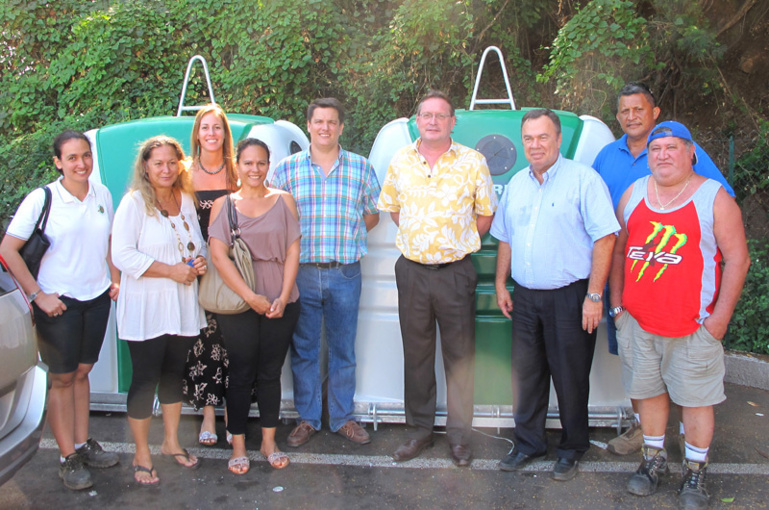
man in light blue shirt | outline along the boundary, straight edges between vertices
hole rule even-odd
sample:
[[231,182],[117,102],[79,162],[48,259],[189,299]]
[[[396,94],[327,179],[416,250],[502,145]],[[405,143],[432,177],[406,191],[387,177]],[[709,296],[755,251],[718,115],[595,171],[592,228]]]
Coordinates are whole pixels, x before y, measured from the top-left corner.
[[[560,156],[561,134],[560,120],[552,111],[543,109],[529,111],[523,118],[521,128],[525,157],[531,165],[516,174],[510,181],[502,197],[490,233],[499,240],[496,279],[497,302],[505,316],[513,320],[512,346],[515,399],[516,447],[498,466],[505,471],[518,471],[536,458],[546,454],[545,424],[549,399],[550,377],[558,396],[562,435],[552,473],[552,479],[563,481],[571,479],[577,474],[579,460],[589,447],[588,411],[589,381],[597,328],[602,316],[602,294],[608,274],[612,249],[619,229],[606,185],[593,169]],[[511,273],[514,281],[513,297],[505,287]]]

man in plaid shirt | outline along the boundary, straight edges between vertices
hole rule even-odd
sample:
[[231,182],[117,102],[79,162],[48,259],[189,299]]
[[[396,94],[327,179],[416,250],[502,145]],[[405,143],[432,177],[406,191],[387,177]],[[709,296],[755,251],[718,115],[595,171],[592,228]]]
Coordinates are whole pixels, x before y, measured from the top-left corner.
[[379,218],[377,208],[380,186],[373,167],[365,158],[342,149],[338,142],[344,127],[344,108],[336,98],[315,99],[307,108],[307,125],[311,143],[310,149],[289,156],[278,165],[271,181],[271,186],[290,192],[296,201],[302,233],[300,263],[296,281],[300,294],[301,311],[292,342],[291,355],[294,389],[294,403],[300,417],[297,426],[288,437],[288,446],[299,447],[321,428],[322,396],[320,365],[320,347],[323,324],[328,348],[328,404],[330,429],[357,444],[370,443],[369,434],[353,419],[356,363],[354,350],[361,285],[360,258],[367,253],[367,231],[377,225]]

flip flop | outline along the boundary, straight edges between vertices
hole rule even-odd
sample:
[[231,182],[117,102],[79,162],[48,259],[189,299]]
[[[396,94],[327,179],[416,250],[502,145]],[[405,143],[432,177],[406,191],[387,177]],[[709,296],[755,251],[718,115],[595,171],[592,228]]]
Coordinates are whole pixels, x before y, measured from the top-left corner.
[[250,462],[249,458],[245,456],[230,459],[228,463],[228,467],[229,471],[236,475],[244,475],[249,471],[250,467]]
[[145,486],[149,487],[158,485],[160,480],[150,481],[144,482],[137,478],[137,474],[141,473],[145,473],[149,475],[150,479],[157,478],[157,473],[153,466],[151,469],[140,465],[134,465],[134,480],[141,486]]
[[206,446],[214,446],[218,442],[218,438],[217,434],[207,431],[202,431],[199,436],[199,444]]
[[267,456],[267,460],[271,466],[275,469],[282,469],[288,466],[290,462],[288,455],[281,451],[276,451]]
[[[164,457],[182,458],[186,460],[187,462],[191,462],[190,454],[186,449],[182,449],[182,453],[168,454],[163,453]],[[186,465],[176,460],[176,464],[184,468],[194,470],[200,467],[200,458],[196,458],[195,463],[190,465]]]
[[226,434],[226,440],[229,445],[232,445],[233,437],[233,435],[227,431]]

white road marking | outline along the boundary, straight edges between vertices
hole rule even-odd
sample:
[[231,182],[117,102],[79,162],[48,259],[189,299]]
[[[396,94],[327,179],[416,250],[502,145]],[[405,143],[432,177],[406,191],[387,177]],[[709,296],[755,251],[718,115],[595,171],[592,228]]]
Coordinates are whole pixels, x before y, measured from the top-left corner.
[[[296,464],[383,468],[432,469],[457,469],[449,458],[418,458],[396,464],[390,456],[375,455],[369,456],[363,455],[319,454],[288,451],[291,463]],[[709,470],[710,474],[733,475],[769,475],[769,464],[710,463]],[[589,473],[633,473],[638,467],[638,462],[610,462],[586,461],[579,464],[579,471]],[[190,453],[200,458],[208,459],[225,460],[230,458],[230,450],[215,448],[187,448]],[[480,471],[497,471],[499,459],[473,459],[470,469]],[[120,453],[134,453],[135,449],[133,443],[115,442],[100,442],[104,449]],[[553,465],[553,461],[535,461],[521,471],[526,472],[549,472]],[[45,438],[40,441],[40,449],[58,450],[55,439]],[[249,455],[252,461],[261,461],[265,458],[258,452],[250,451]],[[681,466],[677,463],[670,463],[671,471],[680,474]],[[161,455],[160,446],[151,446],[151,454]]]

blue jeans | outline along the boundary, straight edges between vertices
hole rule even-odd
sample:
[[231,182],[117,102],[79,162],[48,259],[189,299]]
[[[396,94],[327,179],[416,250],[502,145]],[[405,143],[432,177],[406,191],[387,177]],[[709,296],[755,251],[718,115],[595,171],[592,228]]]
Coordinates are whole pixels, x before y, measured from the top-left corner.
[[322,386],[320,362],[321,327],[325,326],[325,336],[328,347],[328,404],[330,429],[335,432],[353,417],[356,379],[355,342],[361,286],[360,262],[330,268],[319,268],[310,264],[300,264],[296,281],[300,294],[300,312],[291,347],[291,361],[294,389],[294,404],[302,421],[306,421],[318,431],[321,426],[322,400]]

